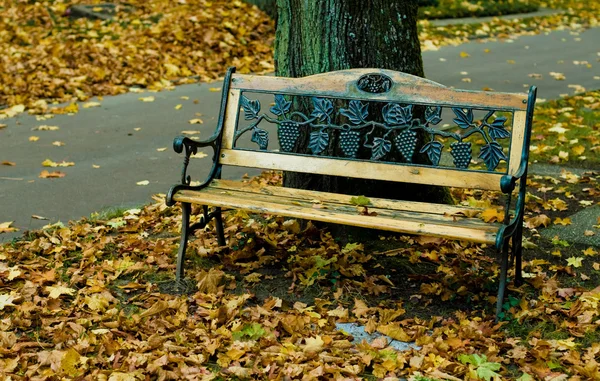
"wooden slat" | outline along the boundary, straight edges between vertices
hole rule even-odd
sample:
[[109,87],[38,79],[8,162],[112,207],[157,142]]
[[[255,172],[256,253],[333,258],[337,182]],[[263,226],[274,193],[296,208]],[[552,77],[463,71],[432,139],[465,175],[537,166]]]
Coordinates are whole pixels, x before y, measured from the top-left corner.
[[247,210],[252,212],[265,213],[304,219],[320,221],[382,230],[444,237],[454,239],[460,239],[482,243],[494,243],[496,234],[492,232],[461,226],[457,223],[453,226],[443,225],[434,220],[423,219],[417,220],[401,220],[379,216],[368,216],[327,211],[327,209],[317,209],[294,205],[285,205],[261,201],[247,202],[238,198],[204,192],[188,191],[183,190],[177,193],[174,197],[176,201]]
[[[267,195],[282,197],[291,199],[309,201],[318,200],[322,202],[342,204],[346,205],[351,204],[352,195],[341,194],[275,186],[257,186],[251,183],[231,180],[213,180],[210,187],[215,189],[236,191],[237,190],[249,193],[261,193]],[[442,215],[452,215],[460,212],[469,213],[480,211],[480,209],[466,206],[453,205],[385,199],[381,198],[369,197],[366,195],[369,199],[371,207],[401,211],[424,213]]]
[[227,149],[233,147],[233,142],[237,123],[237,119],[240,107],[239,103],[241,92],[240,90],[230,90],[226,108],[224,124],[224,128],[222,140],[222,147]]
[[523,149],[525,141],[525,128],[527,115],[526,111],[518,111],[514,113],[513,120],[512,134],[511,138],[509,162],[508,174],[513,175],[517,172],[520,166]]
[[[349,198],[347,204],[334,201],[347,195],[308,191],[304,190],[304,195],[314,193],[312,198],[302,198],[277,194],[262,193],[261,190],[280,187],[246,187],[244,183],[238,182],[239,187],[235,188],[233,182],[226,188],[220,188],[218,183],[214,183],[200,192],[208,193],[217,197],[234,200],[251,204],[257,201],[271,204],[292,205],[301,206],[308,209],[324,209],[329,213],[336,213],[357,214],[363,208],[358,208],[350,203]],[[368,211],[382,217],[403,220],[412,220],[416,221],[424,219],[442,225],[453,226],[457,224],[479,230],[494,232],[498,231],[499,225],[487,223],[477,218],[470,218],[459,215],[452,216],[452,214],[464,211],[464,208],[456,207],[447,215],[443,214],[401,210],[390,208],[383,208],[370,204]],[[434,210],[437,204],[427,204]],[[393,200],[388,200],[389,204],[393,204]],[[297,189],[286,188],[292,191]],[[315,204],[315,200],[321,201]],[[447,206],[449,210],[453,206]]]
[[501,173],[492,173],[468,171],[463,171],[447,168],[424,167],[364,161],[353,161],[333,158],[293,155],[268,152],[224,149],[221,153],[220,162],[226,165],[288,171],[369,179],[455,187],[491,190],[500,190],[500,183]]
[[[446,106],[493,108],[497,110],[525,110],[527,94],[521,93],[508,93],[462,90],[449,88],[435,82],[403,73],[388,70],[376,69],[352,69],[315,75],[301,78],[289,78],[281,77],[234,74],[232,81],[232,88],[241,90],[287,94],[308,94],[327,97],[368,100],[391,101],[401,103],[413,103],[434,104]],[[381,73],[391,78],[394,84],[388,92],[383,94],[367,94],[357,89],[356,81],[360,76],[372,73]]]

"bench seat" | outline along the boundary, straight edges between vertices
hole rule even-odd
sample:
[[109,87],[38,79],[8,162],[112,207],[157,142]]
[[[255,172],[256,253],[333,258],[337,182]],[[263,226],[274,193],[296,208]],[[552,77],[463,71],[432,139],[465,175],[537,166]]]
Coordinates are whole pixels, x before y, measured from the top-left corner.
[[351,203],[352,196],[341,194],[271,186],[259,186],[246,182],[226,180],[213,180],[208,186],[199,191],[181,190],[174,197],[175,201],[256,212],[324,222],[349,225],[368,228],[375,226],[382,230],[404,233],[434,236],[490,244],[495,244],[497,235],[502,223],[488,223],[476,217],[471,217],[484,210],[470,207],[429,203],[401,201],[387,199],[369,198],[368,212],[372,215],[360,214],[364,208]]

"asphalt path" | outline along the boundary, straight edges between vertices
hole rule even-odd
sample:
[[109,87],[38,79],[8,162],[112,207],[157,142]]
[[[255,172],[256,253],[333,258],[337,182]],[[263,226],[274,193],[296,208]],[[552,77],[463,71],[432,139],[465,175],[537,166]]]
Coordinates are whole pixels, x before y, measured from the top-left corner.
[[[45,224],[78,219],[95,211],[112,207],[129,208],[151,202],[151,195],[166,192],[170,186],[179,181],[182,158],[171,149],[172,139],[182,131],[197,130],[200,138],[209,137],[213,132],[218,114],[221,83],[180,85],[172,91],[133,93],[104,98],[98,108],[82,109],[74,116],[58,115],[48,121],[38,121],[35,116],[25,115],[0,121],[8,126],[0,130],[0,161],[15,162],[15,166],[0,165],[0,223],[13,220],[20,233],[0,234],[0,241],[9,240],[26,230],[39,228]],[[577,34],[564,30],[536,36],[524,36],[517,39],[482,43],[475,41],[470,43],[423,53],[426,74],[428,78],[448,86],[477,90],[486,88],[498,91],[523,92],[533,83],[539,87],[538,97],[545,99],[557,98],[563,94],[573,94],[578,85],[590,90],[600,88],[600,27]],[[192,159],[193,175],[197,181],[209,170],[211,151],[207,149],[208,158]],[[74,166],[62,168],[44,168],[41,163],[45,160],[75,162]],[[63,171],[67,176],[53,179],[38,178],[43,169]],[[238,178],[249,170],[230,168],[223,173],[225,177]],[[41,125],[59,126],[57,131],[34,130]],[[139,97],[155,96],[155,102],[141,102]],[[189,119],[201,118],[203,124],[188,124]],[[565,79],[559,81],[549,73],[561,73]],[[32,215],[43,216],[49,220],[36,220]],[[53,146],[54,141],[65,142],[64,146]],[[30,136],[39,136],[39,141],[29,141]],[[149,185],[136,185],[147,180]]]

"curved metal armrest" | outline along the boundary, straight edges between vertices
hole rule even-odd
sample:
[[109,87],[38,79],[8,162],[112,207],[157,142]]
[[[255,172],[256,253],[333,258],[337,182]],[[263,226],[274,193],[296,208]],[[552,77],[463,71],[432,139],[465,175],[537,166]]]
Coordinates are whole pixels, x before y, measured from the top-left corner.
[[197,149],[203,147],[212,146],[214,147],[216,141],[219,135],[215,134],[209,138],[205,140],[199,141],[194,140],[184,136],[178,136],[174,139],[173,144],[173,148],[175,152],[179,153],[183,152],[184,148],[188,149],[194,153],[197,153]]
[[[174,139],[173,146],[174,152],[181,153],[185,151],[184,161],[182,171],[181,183],[172,187],[167,194],[166,199],[167,205],[171,206],[175,203],[173,200],[173,196],[178,190],[185,189],[200,189],[204,187],[218,175],[219,171],[219,167],[217,164],[217,155],[220,147],[218,134],[215,134],[208,139],[201,141],[196,141],[184,136],[178,136]],[[209,174],[205,180],[198,186],[191,186],[191,177],[187,174],[187,170],[190,160],[191,155],[198,153],[198,148],[211,146],[214,150],[213,159],[213,164]]]
[[527,169],[527,162],[521,162],[520,166],[515,175],[506,175],[502,176],[500,184],[503,193],[509,193],[514,190],[516,186],[516,182],[522,178],[525,174]]

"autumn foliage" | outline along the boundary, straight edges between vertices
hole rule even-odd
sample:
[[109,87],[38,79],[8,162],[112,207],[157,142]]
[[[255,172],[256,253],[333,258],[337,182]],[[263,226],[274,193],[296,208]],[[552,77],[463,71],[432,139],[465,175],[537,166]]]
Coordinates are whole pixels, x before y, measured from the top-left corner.
[[[566,172],[557,177],[532,177],[527,212],[527,234],[525,264],[526,286],[511,289],[500,323],[495,323],[492,310],[499,267],[493,249],[480,245],[423,237],[390,236],[368,245],[357,243],[342,244],[325,231],[285,218],[231,211],[226,218],[227,247],[219,247],[213,230],[199,231],[191,242],[186,283],[174,283],[174,262],[181,220],[178,208],[167,208],[159,196],[155,204],[103,219],[99,214],[65,226],[57,223],[0,247],[0,375],[14,379],[98,379],[111,380],[172,379],[350,379],[403,377],[457,380],[546,379],[598,380],[600,301],[598,249],[570,244],[558,236],[551,244],[539,239],[538,230],[551,224],[570,225],[561,213],[586,207],[586,200],[600,200],[600,186],[595,175],[580,176]],[[453,195],[463,203],[496,210],[501,202],[496,193],[456,191]],[[370,332],[386,335],[370,342],[353,342],[353,337],[335,327],[341,322],[356,322]],[[394,340],[415,342],[416,347],[399,352],[387,346]],[[252,181],[264,184],[280,182],[279,174],[268,174]],[[600,221],[588,233],[599,235]]]

